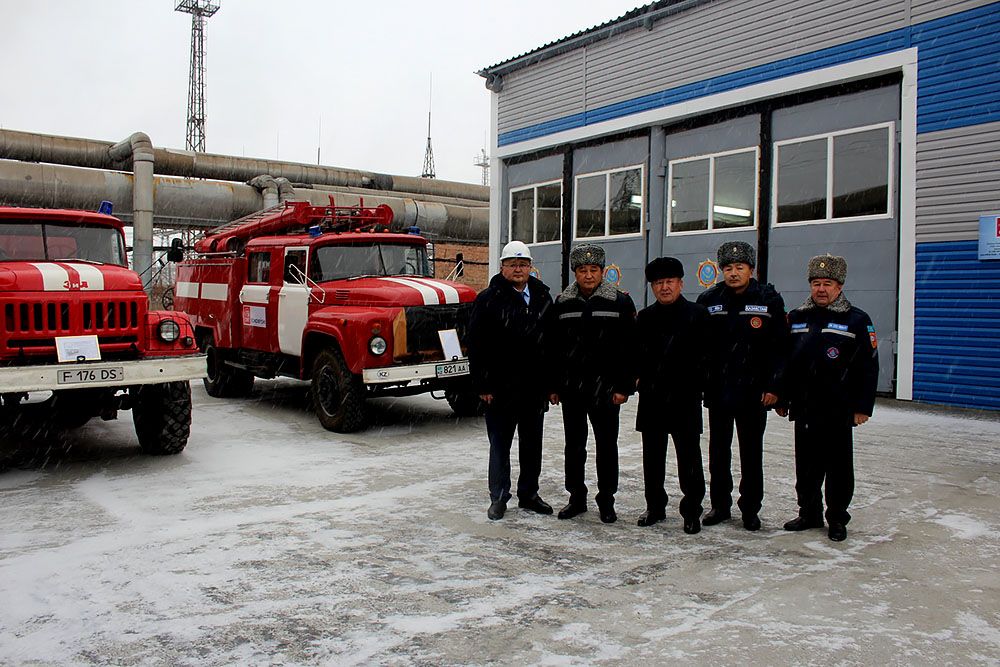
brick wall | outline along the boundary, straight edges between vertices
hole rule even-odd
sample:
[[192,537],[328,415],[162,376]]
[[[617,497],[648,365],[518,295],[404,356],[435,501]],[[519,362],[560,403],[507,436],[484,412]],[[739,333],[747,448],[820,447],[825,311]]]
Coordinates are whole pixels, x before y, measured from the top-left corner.
[[455,266],[456,253],[462,253],[464,262],[464,276],[455,278],[455,282],[460,282],[468,285],[479,291],[486,287],[491,277],[488,272],[488,248],[487,244],[478,245],[437,242],[434,246],[434,260],[435,278],[446,278]]

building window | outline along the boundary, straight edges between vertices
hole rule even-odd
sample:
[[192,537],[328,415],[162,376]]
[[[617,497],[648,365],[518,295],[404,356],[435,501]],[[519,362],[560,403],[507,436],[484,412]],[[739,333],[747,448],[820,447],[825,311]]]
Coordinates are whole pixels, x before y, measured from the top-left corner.
[[576,178],[575,197],[575,235],[576,239],[607,237],[641,233],[644,208],[643,189],[643,167],[630,167],[597,174],[580,175]]
[[852,218],[886,217],[891,215],[890,203],[893,124],[885,124],[775,143],[775,181],[776,223],[822,222]]
[[556,181],[510,191],[510,223],[509,236],[510,240],[518,240],[529,244],[538,243],[557,242],[561,240],[562,203],[562,186],[560,181]]
[[753,228],[756,224],[757,183],[758,173],[758,148],[750,148],[671,161],[669,165],[669,186],[668,233],[699,232],[738,228]]

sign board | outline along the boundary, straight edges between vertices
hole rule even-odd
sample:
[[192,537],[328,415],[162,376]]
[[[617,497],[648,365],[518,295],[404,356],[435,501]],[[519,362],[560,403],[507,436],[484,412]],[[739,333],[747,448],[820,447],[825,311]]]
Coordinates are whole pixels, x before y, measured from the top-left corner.
[[980,216],[979,233],[978,260],[1000,260],[1000,215]]

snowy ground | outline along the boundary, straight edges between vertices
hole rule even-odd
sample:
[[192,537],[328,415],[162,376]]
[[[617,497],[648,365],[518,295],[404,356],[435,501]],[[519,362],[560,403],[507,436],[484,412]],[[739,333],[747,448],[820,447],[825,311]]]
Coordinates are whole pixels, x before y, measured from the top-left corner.
[[[604,526],[594,511],[565,522],[512,508],[500,523],[486,520],[486,441],[482,419],[453,419],[446,405],[426,397],[376,402],[377,423],[370,431],[346,437],[325,432],[302,406],[304,392],[294,384],[270,383],[248,401],[213,400],[195,386],[195,421],[188,449],[178,457],[150,458],[139,455],[127,413],[121,422],[94,422],[71,437],[68,450],[8,443],[0,447],[0,664],[167,664],[171,665],[368,664],[1000,664],[1000,421],[994,416],[952,413],[920,406],[880,403],[873,421],[856,432],[858,483],[848,541],[833,544],[822,531],[787,534],[779,526],[795,513],[789,424],[772,416],[767,436],[764,529],[753,535],[734,522],[684,535],[673,496],[667,523],[640,529],[634,521],[643,508],[639,438],[633,431],[634,399],[623,414],[620,522]],[[541,495],[558,508],[566,501],[561,482],[561,420],[557,409],[548,415]],[[677,494],[672,456],[667,491]]]

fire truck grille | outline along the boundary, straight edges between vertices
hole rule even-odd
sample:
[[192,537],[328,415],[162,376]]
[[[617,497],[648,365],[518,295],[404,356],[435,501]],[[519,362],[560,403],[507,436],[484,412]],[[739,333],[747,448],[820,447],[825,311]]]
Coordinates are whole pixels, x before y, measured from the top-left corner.
[[[7,335],[44,334],[59,335],[137,331],[139,326],[139,310],[137,301],[99,301],[83,303],[30,303],[4,304],[3,329]],[[73,316],[78,313],[79,319]]]
[[443,359],[443,354],[438,331],[448,329],[456,329],[460,340],[464,346],[466,333],[472,308],[472,303],[430,306],[417,306],[405,308],[407,353],[431,359]]

